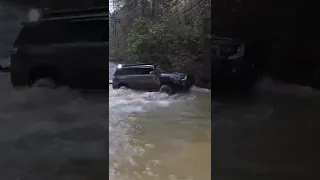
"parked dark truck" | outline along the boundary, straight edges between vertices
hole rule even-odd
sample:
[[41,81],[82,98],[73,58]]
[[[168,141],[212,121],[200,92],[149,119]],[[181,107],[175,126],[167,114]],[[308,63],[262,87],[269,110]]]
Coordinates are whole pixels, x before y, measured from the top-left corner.
[[151,64],[126,65],[120,64],[114,74],[112,81],[112,88],[117,89],[123,87],[139,90],[154,91],[159,91],[170,95],[179,92],[188,91],[194,83],[194,76],[176,72],[169,72],[162,70],[159,66]]
[[109,57],[108,52],[108,41],[109,37],[108,30],[109,26],[108,17],[108,7],[98,7],[100,8],[82,9],[56,10],[42,10],[40,11],[32,10],[29,15],[31,21],[23,23],[23,27],[14,44],[11,57],[11,67],[10,65],[11,81],[13,86],[29,86],[45,84],[55,87],[62,85],[66,85],[72,88],[89,89],[107,89],[109,84],[108,79],[108,61]]

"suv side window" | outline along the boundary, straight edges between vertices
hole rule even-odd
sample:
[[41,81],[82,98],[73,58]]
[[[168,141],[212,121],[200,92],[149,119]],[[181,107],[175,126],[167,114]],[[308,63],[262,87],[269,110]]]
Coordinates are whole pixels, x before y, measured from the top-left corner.
[[116,70],[115,75],[141,75],[150,74],[151,71],[153,71],[153,68],[141,68],[135,67],[133,68],[126,68],[118,69]]
[[154,70],[151,68],[141,68],[141,74],[147,75],[145,74],[150,74],[151,70],[152,71]]
[[117,69],[115,73],[115,75],[132,75],[139,74],[139,72],[137,68],[124,68],[120,69]]
[[109,22],[106,20],[75,20],[67,22],[61,29],[62,33],[64,37],[60,37],[62,41],[71,42],[108,42],[108,34]]
[[116,70],[114,75],[127,75],[127,69],[125,68],[121,69],[118,69]]
[[238,52],[237,51],[237,50],[239,46],[235,44],[225,44],[227,45],[221,44],[220,47],[220,54],[221,56],[225,56],[227,57],[232,55]]
[[108,21],[106,20],[73,20],[71,21],[56,21],[40,22],[32,24],[26,24],[21,31],[14,45],[29,44],[48,44],[61,43],[84,42],[108,42]]
[[128,75],[139,75],[140,73],[140,72],[139,68],[128,68]]
[[53,24],[46,23],[42,23],[41,25],[38,23],[34,23],[36,24],[26,24],[22,29],[16,41],[15,40],[15,45],[30,44],[42,44],[49,43],[54,40],[57,36],[57,28],[54,28]]

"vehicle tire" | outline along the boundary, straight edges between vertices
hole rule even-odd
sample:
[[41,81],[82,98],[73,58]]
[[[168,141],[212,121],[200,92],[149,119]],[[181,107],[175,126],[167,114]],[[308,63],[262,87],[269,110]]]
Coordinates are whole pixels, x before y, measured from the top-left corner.
[[50,78],[41,78],[37,80],[33,83],[32,87],[33,85],[33,87],[42,88],[46,88],[53,89],[58,87],[58,85]]
[[114,84],[112,84],[112,89],[119,89],[120,87]]
[[33,87],[37,87],[54,89],[59,87],[61,83],[61,78],[58,72],[55,67],[41,66],[36,66],[31,70],[29,78],[29,86]]
[[168,93],[166,94],[170,95],[174,94],[174,91],[172,87],[168,85],[162,85],[159,91],[161,92],[159,93]]
[[119,84],[118,88],[121,89],[129,89],[128,85],[124,84]]

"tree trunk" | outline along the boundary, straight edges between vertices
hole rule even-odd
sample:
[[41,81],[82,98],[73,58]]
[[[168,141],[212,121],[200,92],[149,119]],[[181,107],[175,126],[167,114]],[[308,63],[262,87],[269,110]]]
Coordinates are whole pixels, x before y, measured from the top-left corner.
[[155,15],[155,8],[156,0],[152,0],[152,17],[156,16]]
[[141,17],[144,17],[145,15],[145,7],[146,3],[145,0],[141,0]]

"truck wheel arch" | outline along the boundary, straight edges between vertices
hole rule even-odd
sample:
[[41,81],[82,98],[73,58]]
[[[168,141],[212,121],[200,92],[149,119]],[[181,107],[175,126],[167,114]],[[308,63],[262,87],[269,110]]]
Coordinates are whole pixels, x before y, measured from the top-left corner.
[[52,66],[38,65],[34,67],[33,67],[30,72],[29,81],[29,85],[31,85],[32,86],[37,80],[45,78],[49,78],[56,83],[60,83],[60,79],[61,79],[59,74],[57,68],[56,68]]

